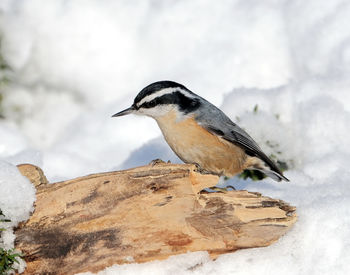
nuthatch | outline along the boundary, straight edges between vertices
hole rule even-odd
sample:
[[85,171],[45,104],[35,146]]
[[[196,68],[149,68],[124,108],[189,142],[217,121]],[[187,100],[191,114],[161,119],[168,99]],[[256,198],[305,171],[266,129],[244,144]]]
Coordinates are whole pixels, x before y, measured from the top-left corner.
[[160,81],[151,84],[144,88],[136,97],[132,106],[124,110],[113,115],[115,117],[131,114],[150,116],[156,120],[163,134],[165,139],[171,148],[180,159],[186,163],[196,164],[202,171],[218,175],[222,175],[230,177],[247,169],[258,170],[264,173],[276,181],[288,180],[282,173],[273,161],[262,151],[258,145],[246,132],[233,122],[219,109],[201,97],[192,92],[184,86],[175,82],[169,81]]

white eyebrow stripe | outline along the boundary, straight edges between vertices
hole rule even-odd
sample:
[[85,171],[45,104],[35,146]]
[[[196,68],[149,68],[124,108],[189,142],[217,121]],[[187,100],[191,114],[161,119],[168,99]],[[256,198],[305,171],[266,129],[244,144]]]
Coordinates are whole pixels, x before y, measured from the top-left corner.
[[178,91],[185,95],[186,96],[192,98],[196,98],[192,94],[185,90],[179,87],[173,87],[169,88],[165,88],[145,97],[135,105],[137,105],[137,107],[140,107],[143,103],[152,101],[154,99],[158,97],[160,97],[166,94],[170,94],[174,92]]

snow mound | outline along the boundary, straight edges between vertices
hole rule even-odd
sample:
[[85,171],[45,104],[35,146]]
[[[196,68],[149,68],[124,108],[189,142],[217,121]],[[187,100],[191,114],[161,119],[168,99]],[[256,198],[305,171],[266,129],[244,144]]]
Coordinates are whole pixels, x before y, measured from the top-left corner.
[[[34,209],[33,204],[35,200],[35,188],[27,178],[21,175],[17,168],[15,166],[3,161],[0,161],[0,208],[6,219],[12,220],[9,222],[1,223],[1,226],[7,229],[17,225],[19,222],[27,220],[30,214]],[[2,234],[3,243],[2,247],[9,248],[13,247],[14,236],[10,230],[5,230]]]
[[[65,1],[15,0],[0,2],[1,52],[13,71],[14,81],[2,91],[1,110],[5,117],[0,124],[0,207],[15,223],[27,217],[34,199],[27,181],[20,176],[13,165],[24,161],[40,165],[51,182],[86,174],[125,168],[145,164],[155,158],[179,162],[165,143],[155,122],[147,118],[133,117],[109,118],[115,113],[130,106],[134,97],[145,86],[155,81],[169,79],[183,84],[219,107],[251,135],[268,155],[287,163],[289,170],[285,173],[291,183],[277,183],[269,179],[258,182],[234,178],[222,184],[233,184],[237,188],[260,192],[265,195],[282,199],[297,207],[299,221],[288,234],[270,247],[244,250],[222,256],[212,262],[205,253],[192,253],[176,256],[161,262],[115,266],[106,269],[100,274],[169,274],[349,274],[350,246],[348,235],[350,231],[350,184],[350,132],[348,128],[350,114],[350,28],[346,27],[350,16],[350,2],[345,0],[246,1],[230,0],[214,4],[210,1],[143,1],[136,6],[127,0],[113,1],[97,1],[89,0]],[[8,245],[13,243],[13,235],[5,238]]]

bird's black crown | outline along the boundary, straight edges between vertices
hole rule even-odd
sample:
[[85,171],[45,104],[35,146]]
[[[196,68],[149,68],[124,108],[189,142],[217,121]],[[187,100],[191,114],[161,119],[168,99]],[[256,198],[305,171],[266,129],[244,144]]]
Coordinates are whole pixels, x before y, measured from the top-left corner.
[[178,87],[182,89],[190,91],[187,88],[181,84],[180,84],[173,81],[164,80],[166,81],[161,81],[155,82],[149,85],[142,89],[136,97],[134,101],[134,103],[136,103],[140,101],[145,97],[163,89],[168,88],[176,88]]
[[[147,86],[141,90],[139,94],[135,98],[133,106],[137,109],[142,108],[152,108],[158,105],[171,105],[169,104],[177,105],[180,111],[187,113],[191,112],[199,108],[200,104],[200,98],[192,92],[183,85],[172,81],[158,81]],[[141,105],[137,104],[143,100],[146,97],[167,88],[174,88],[174,91],[159,96],[149,101],[143,102]]]

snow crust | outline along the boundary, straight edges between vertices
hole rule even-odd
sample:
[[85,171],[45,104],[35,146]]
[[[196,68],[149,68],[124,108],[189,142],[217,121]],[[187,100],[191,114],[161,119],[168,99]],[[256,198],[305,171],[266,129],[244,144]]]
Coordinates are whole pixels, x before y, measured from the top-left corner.
[[[33,187],[15,168],[15,164],[27,162],[41,166],[51,182],[93,173],[142,165],[156,158],[180,162],[165,143],[155,122],[148,118],[134,117],[110,118],[113,114],[130,106],[137,93],[145,86],[154,81],[168,79],[179,82],[218,106],[252,136],[267,154],[274,154],[278,159],[287,163],[289,169],[285,174],[292,182],[279,184],[269,179],[258,182],[234,178],[222,184],[259,192],[271,197],[280,198],[297,207],[298,221],[291,231],[270,247],[244,250],[221,256],[215,261],[211,261],[205,252],[189,253],[150,263],[109,266],[102,274],[348,274],[350,258],[350,169],[350,30],[347,26],[350,15],[350,2],[345,0],[278,1],[274,0],[226,0],[215,4],[211,1],[140,1],[137,5],[127,0],[113,1],[95,1],[91,0],[63,1],[15,0],[0,2],[0,28],[3,56],[13,70],[13,81],[1,92],[3,96],[1,106],[5,119],[0,119],[0,208],[15,224],[28,218],[35,196]],[[3,236],[7,247],[11,247],[14,237],[9,229]]]

